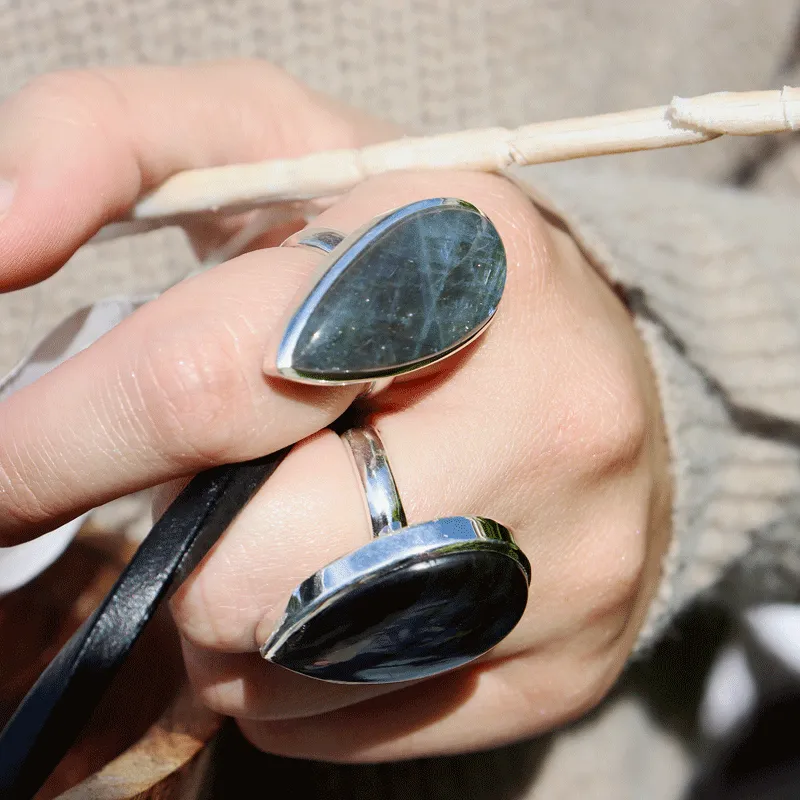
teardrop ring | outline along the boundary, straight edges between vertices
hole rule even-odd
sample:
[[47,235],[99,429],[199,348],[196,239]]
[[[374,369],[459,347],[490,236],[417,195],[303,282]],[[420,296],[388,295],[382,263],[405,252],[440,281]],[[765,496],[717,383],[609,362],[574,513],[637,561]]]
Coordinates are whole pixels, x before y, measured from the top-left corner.
[[365,383],[370,394],[386,388],[396,376],[427,367],[450,356],[482,334],[494,316],[506,282],[506,256],[500,236],[489,218],[470,203],[454,198],[435,198],[415,202],[376,217],[350,235],[324,228],[306,229],[288,238],[281,246],[301,246],[319,250],[325,255],[309,285],[304,288],[285,321],[278,339],[268,345],[267,373],[301,383],[332,385]]
[[476,516],[454,516],[408,526],[384,446],[375,427],[349,429],[342,435],[363,491],[373,540],[312,574],[295,588],[277,625],[261,648],[263,658],[304,676],[340,683],[389,683],[426,678],[463,666],[494,647],[514,628],[526,607],[531,566],[508,529],[496,521]]

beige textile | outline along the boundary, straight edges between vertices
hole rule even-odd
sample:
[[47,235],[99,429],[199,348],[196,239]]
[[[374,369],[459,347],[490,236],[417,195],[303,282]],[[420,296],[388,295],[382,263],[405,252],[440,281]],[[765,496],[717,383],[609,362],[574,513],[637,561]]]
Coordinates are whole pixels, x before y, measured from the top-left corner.
[[[519,174],[561,214],[594,263],[625,290],[659,374],[672,443],[676,484],[675,537],[662,590],[648,622],[647,643],[674,629],[676,612],[707,590],[737,605],[769,598],[796,598],[800,568],[800,268],[796,233],[800,216],[800,148],[797,137],[727,138],[700,146],[523,170]],[[203,0],[0,0],[0,99],[47,70],[98,64],[172,62],[254,55],[275,61],[322,90],[423,133],[497,124],[506,126],[664,103],[673,96],[800,85],[800,5],[794,0],[637,0]],[[527,797],[550,800],[573,797],[666,800],[678,798],[692,765],[687,751],[659,716],[646,711],[647,687],[623,682],[617,693],[589,718],[551,738],[484,754],[371,768],[320,767],[318,788],[333,797]],[[16,356],[27,331],[30,302],[39,302],[36,333],[93,297],[156,289],[177,280],[193,263],[183,237],[171,230],[84,249],[35,299],[0,297],[0,370]],[[306,769],[286,761],[285,770]]]

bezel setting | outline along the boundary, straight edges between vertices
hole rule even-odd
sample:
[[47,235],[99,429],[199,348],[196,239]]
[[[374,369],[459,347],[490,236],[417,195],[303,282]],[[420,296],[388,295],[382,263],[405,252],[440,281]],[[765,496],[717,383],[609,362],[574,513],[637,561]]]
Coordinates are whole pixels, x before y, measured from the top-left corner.
[[[299,295],[291,311],[284,320],[279,341],[267,350],[275,356],[264,367],[268,374],[297,382],[315,385],[340,386],[399,376],[427,367],[458,352],[484,333],[496,313],[496,307],[476,326],[449,346],[429,355],[409,361],[363,370],[343,372],[307,371],[294,364],[294,353],[300,336],[319,303],[354,262],[377,240],[399,224],[420,213],[437,208],[458,208],[477,214],[488,221],[487,216],[471,203],[455,198],[431,198],[406,205],[375,218],[343,239],[326,253],[312,280]],[[307,241],[296,235],[289,240],[326,250],[316,242],[325,243],[324,231],[316,229]]]
[[[265,659],[304,675],[317,676],[284,664],[280,656],[282,647],[317,615],[346,600],[351,593],[359,591],[390,574],[439,557],[463,553],[490,552],[501,558],[512,560],[524,578],[526,590],[530,583],[530,565],[528,559],[514,541],[508,529],[493,520],[479,517],[448,517],[402,528],[398,531],[381,535],[354,551],[320,569],[296,587],[287,604],[283,615],[270,636],[259,650]],[[494,642],[460,663],[467,663],[491,649],[498,642]],[[332,681],[324,677],[327,682],[350,683],[375,682],[357,679]],[[426,670],[424,678],[437,673]],[[404,681],[409,679],[404,676],[397,681]],[[382,683],[396,682],[384,679]]]

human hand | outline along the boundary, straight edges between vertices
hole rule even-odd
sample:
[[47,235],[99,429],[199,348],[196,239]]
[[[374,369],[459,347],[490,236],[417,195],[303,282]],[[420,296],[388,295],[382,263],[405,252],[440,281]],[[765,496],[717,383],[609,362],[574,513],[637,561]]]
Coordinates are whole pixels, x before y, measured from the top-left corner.
[[[623,304],[559,227],[539,214],[525,193],[498,175],[443,173],[396,173],[365,182],[320,215],[313,223],[349,232],[382,211],[429,196],[459,196],[491,217],[503,238],[510,266],[504,298],[492,327],[475,345],[362,405],[384,439],[410,523],[450,515],[482,515],[507,524],[533,564],[528,610],[512,633],[489,654],[465,669],[408,686],[341,686],[306,679],[264,662],[255,651],[268,632],[264,628],[296,584],[319,567],[370,540],[360,491],[338,437],[324,429],[352,403],[360,387],[322,388],[289,384],[263,375],[264,346],[321,254],[301,248],[257,249],[179,285],[146,306],[86,351],[0,405],[0,533],[9,544],[31,537],[99,503],[146,486],[179,480],[213,464],[242,460],[300,442],[172,601],[190,677],[205,703],[237,718],[247,737],[271,752],[334,760],[382,760],[486,747],[539,732],[579,714],[602,698],[626,661],[656,587],[669,533],[669,476],[657,393],[641,341]],[[21,286],[47,276],[104,223],[124,213],[140,193],[179,169],[363,144],[387,135],[388,127],[335,107],[266,65],[249,62],[182,69],[139,69],[67,74],[42,79],[0,108],[0,171],[15,187],[11,207],[0,221],[3,287]],[[202,249],[230,234],[230,225],[192,229]],[[286,230],[258,243],[275,245]]]

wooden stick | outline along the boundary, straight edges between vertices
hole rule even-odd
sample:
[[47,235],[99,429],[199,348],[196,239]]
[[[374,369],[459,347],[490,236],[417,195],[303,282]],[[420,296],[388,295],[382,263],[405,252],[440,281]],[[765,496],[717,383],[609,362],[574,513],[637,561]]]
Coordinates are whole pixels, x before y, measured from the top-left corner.
[[502,128],[479,129],[426,137],[410,137],[354,150],[319,152],[304,157],[186,171],[175,175],[138,202],[131,215],[134,225],[152,226],[155,220],[168,222],[183,215],[212,211],[249,209],[277,202],[306,200],[340,194],[370,176],[401,169],[467,169],[493,171],[516,165],[538,164],[586,157],[696,144],[724,135],[754,135],[800,130],[800,89],[785,87],[781,90],[730,93],[724,92],[689,98],[675,97],[669,105],[609,114],[527,125],[513,130]]

